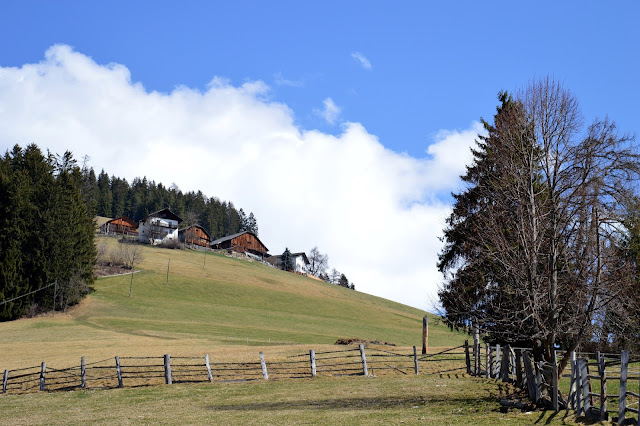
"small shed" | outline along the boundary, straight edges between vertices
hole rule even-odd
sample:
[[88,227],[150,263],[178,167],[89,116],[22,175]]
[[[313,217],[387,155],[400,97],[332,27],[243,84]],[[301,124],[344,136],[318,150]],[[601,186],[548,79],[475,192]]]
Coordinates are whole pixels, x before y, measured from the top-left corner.
[[192,244],[204,247],[210,247],[211,238],[207,231],[203,227],[199,225],[190,225],[192,226],[178,230],[180,241],[187,244]]
[[121,217],[114,219],[108,221],[101,225],[100,229],[102,233],[107,234],[113,234],[138,235],[137,224],[131,219],[125,216],[121,216]]
[[263,258],[267,255],[268,249],[255,234],[249,231],[242,231],[242,232],[226,236],[211,242],[211,248],[216,249],[226,249],[242,253],[250,253],[259,256]]

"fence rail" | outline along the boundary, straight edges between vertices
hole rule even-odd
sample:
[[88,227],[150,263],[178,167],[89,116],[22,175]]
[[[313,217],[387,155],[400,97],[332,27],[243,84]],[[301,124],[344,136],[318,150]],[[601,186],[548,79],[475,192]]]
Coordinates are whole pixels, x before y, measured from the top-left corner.
[[16,394],[40,391],[65,391],[77,389],[102,389],[149,386],[165,384],[211,382],[246,382],[260,380],[307,378],[319,376],[382,376],[392,374],[454,374],[465,373],[465,354],[463,345],[432,354],[419,355],[415,347],[411,350],[359,346],[326,351],[294,354],[277,360],[267,360],[261,351],[256,361],[235,361],[212,359],[208,354],[198,357],[173,357],[168,354],[154,357],[127,356],[111,358],[88,362],[82,357],[79,364],[63,368],[54,367],[45,363],[36,366],[4,371],[2,378],[2,394]]
[[[470,348],[468,342],[464,342],[467,374],[510,382],[526,391],[529,398],[535,405],[545,405],[558,412],[561,408],[574,410],[577,416],[584,415],[601,421],[608,420],[610,414],[616,414],[617,424],[624,424],[630,414],[638,416],[638,410],[636,406],[640,405],[640,370],[631,369],[632,364],[640,369],[640,359],[630,360],[629,351],[623,351],[619,354],[572,352],[567,367],[569,374],[559,375],[558,367],[563,358],[563,351],[553,351],[553,362],[534,362],[531,349],[484,345],[484,356],[482,346],[477,342]],[[569,379],[567,398],[563,399],[562,389],[565,379]],[[608,393],[615,383],[619,390],[617,395]],[[612,401],[618,401],[614,411],[607,407],[613,407]],[[630,385],[639,392],[629,389]],[[636,422],[640,426],[640,416]]]

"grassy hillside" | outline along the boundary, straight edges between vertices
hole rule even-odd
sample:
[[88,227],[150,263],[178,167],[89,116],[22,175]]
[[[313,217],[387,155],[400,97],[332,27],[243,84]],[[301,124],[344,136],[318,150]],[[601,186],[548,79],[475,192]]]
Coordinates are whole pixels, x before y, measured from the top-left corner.
[[[13,368],[46,360],[60,363],[84,356],[92,358],[126,354],[130,355],[185,354],[233,350],[238,345],[260,346],[273,350],[285,350],[284,345],[332,345],[337,339],[354,337],[387,341],[402,346],[420,345],[423,311],[383,299],[274,269],[258,263],[235,259],[220,255],[187,250],[172,250],[144,246],[140,272],[134,274],[132,295],[128,298],[131,275],[98,279],[95,285],[96,291],[66,314],[0,323],[0,354],[0,368]],[[432,317],[429,334],[430,347],[452,346],[461,344],[465,336],[452,332]],[[114,251],[121,245],[113,238],[100,238]]]

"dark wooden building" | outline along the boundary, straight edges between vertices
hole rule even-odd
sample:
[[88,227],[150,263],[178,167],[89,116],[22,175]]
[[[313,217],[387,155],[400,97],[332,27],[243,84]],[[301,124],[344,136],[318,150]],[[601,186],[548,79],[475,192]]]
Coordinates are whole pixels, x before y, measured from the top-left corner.
[[249,231],[244,231],[239,233],[226,236],[211,242],[211,248],[216,249],[226,249],[238,252],[244,253],[248,252],[263,258],[267,255],[268,249],[260,240],[256,235]]
[[204,247],[209,247],[211,242],[211,238],[207,231],[203,227],[199,225],[193,225],[179,230],[179,237],[180,241],[186,244],[192,244]]
[[138,235],[137,224],[131,219],[125,216],[123,216],[118,218],[110,220],[105,223],[101,226],[101,232],[108,234],[113,234]]

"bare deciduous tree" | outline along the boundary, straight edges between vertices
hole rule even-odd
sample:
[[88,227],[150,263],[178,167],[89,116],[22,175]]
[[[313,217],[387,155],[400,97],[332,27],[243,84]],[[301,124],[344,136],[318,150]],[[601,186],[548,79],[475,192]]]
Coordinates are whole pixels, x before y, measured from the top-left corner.
[[633,182],[640,176],[639,157],[627,135],[619,135],[615,125],[607,119],[597,120],[580,136],[582,121],[577,101],[573,95],[550,78],[534,81],[514,100],[504,96],[493,126],[485,123],[489,135],[480,139],[474,162],[468,169],[466,181],[475,186],[456,197],[457,204],[445,230],[446,247],[440,257],[439,269],[452,275],[440,294],[449,319],[460,324],[474,323],[493,340],[508,343],[525,343],[534,346],[536,358],[551,361],[554,349],[559,345],[568,352],[592,338],[598,317],[605,317],[607,308],[621,294],[620,272],[629,265],[620,257],[618,247],[626,232],[624,207],[633,193]]
[[308,272],[317,277],[318,277],[326,271],[328,267],[328,255],[322,254],[319,250],[317,246],[314,246],[309,253],[308,259],[309,261]]

